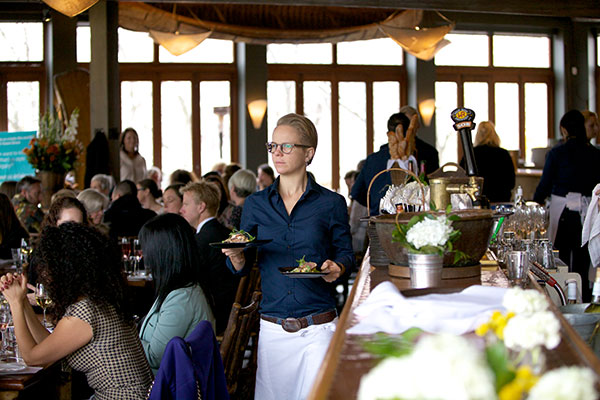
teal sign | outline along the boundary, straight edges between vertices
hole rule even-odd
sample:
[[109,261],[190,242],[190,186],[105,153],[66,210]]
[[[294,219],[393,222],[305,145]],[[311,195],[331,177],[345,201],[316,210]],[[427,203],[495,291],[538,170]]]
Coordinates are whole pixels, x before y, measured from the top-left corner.
[[36,136],[36,131],[30,131],[26,132],[0,132],[0,182],[11,180],[17,181],[27,175],[35,175],[35,169],[29,163],[23,150],[28,146],[31,139]]

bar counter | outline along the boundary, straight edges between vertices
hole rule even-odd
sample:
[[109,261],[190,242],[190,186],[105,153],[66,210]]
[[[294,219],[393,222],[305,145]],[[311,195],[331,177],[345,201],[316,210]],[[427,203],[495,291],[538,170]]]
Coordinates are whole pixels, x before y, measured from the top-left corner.
[[[370,263],[369,250],[364,258],[345,306],[340,316],[337,327],[308,399],[314,400],[329,399],[337,399],[344,400],[356,398],[362,376],[375,366],[379,359],[365,351],[362,347],[362,342],[369,339],[373,335],[349,335],[345,332],[357,323],[353,310],[367,298],[370,292],[376,285],[385,280],[389,280],[387,273],[387,267],[373,267]],[[546,359],[546,365],[551,369],[564,365],[580,365],[590,367],[600,378],[600,361],[589,347],[566,321],[556,306],[549,300],[551,310],[557,315],[561,325],[561,342],[557,348],[551,351],[545,351]],[[486,268],[482,271],[481,284],[490,286],[509,287],[508,281],[502,271],[494,268]],[[404,296],[424,295],[431,293],[441,293],[462,290],[465,286],[454,288],[422,289],[401,290]],[[532,287],[542,290],[534,279],[530,279]]]

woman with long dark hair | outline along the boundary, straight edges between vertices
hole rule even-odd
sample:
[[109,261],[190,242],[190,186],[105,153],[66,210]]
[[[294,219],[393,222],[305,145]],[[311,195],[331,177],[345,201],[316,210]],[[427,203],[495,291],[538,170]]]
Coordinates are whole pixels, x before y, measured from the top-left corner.
[[156,183],[151,179],[143,179],[137,183],[137,197],[139,201],[143,208],[153,210],[157,215],[164,213],[164,209],[158,200],[162,197],[162,191],[158,187]]
[[29,235],[21,223],[16,214],[13,206],[9,198],[4,194],[0,192],[0,259],[11,259],[11,248],[20,248],[22,238],[29,238]]
[[129,127],[124,130],[120,138],[120,177],[121,181],[125,180],[129,180],[136,182],[145,178],[146,174],[146,162],[139,152],[139,136],[137,132],[134,128]]
[[97,399],[145,399],[152,380],[152,375],[141,346],[136,330],[126,306],[124,277],[121,272],[120,254],[107,238],[94,228],[73,222],[67,222],[57,227],[49,226],[43,230],[38,244],[33,253],[33,263],[39,272],[39,279],[46,289],[53,306],[48,310],[55,327],[52,334],[42,325],[27,300],[27,279],[22,275],[7,274],[0,279],[0,287],[11,308],[17,341],[21,355],[28,365],[47,365],[66,357],[67,362],[73,369],[84,372]]
[[215,321],[204,277],[200,274],[199,258],[192,228],[184,218],[176,214],[168,213],[156,217],[147,222],[140,231],[139,235],[146,268],[150,270],[154,278],[156,299],[152,307],[143,322],[140,332],[140,336],[145,353],[152,369],[156,374],[166,346],[170,339],[176,336],[185,338],[201,320],[208,320],[214,325]]
[[57,226],[66,222],[74,222],[81,223],[85,225],[89,224],[87,212],[84,206],[77,198],[71,197],[60,197],[52,203],[42,223],[42,229],[48,226]]

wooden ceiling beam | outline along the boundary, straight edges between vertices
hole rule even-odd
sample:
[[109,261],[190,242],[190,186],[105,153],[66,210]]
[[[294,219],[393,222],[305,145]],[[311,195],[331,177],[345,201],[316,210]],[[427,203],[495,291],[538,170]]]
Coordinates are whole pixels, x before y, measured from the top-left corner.
[[[516,15],[527,15],[600,19],[600,8],[597,0],[505,0],[501,1],[479,0],[296,0],[292,1],[280,0],[205,0],[201,1],[189,0],[154,0],[153,3],[216,3],[239,4],[286,5],[321,6],[344,6],[349,7],[376,8],[418,9],[444,11],[505,14]],[[141,0],[118,0],[124,2],[149,2]]]

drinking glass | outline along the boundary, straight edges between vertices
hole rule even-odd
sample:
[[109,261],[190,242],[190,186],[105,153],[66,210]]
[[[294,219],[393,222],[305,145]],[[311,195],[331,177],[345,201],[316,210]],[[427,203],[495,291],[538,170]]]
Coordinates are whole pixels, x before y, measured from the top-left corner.
[[128,238],[122,236],[121,240],[121,244],[122,260],[125,271],[129,272],[129,266],[131,254],[131,244]]
[[140,263],[142,259],[142,251],[139,239],[134,239],[133,242],[133,247],[134,269],[134,275],[142,275],[142,272],[140,268]]
[[512,251],[508,254],[507,263],[508,278],[512,286],[518,286],[522,288],[526,287],[529,268],[529,256],[527,251]]
[[43,318],[42,322],[43,326],[47,328],[48,326],[46,318],[46,312],[47,308],[52,304],[52,301],[48,295],[47,290],[42,283],[37,283],[35,293],[36,303],[42,308],[43,312]]
[[15,266],[16,272],[20,272],[21,268],[21,254],[20,256],[21,250],[18,248],[11,248],[11,254],[13,262]]

